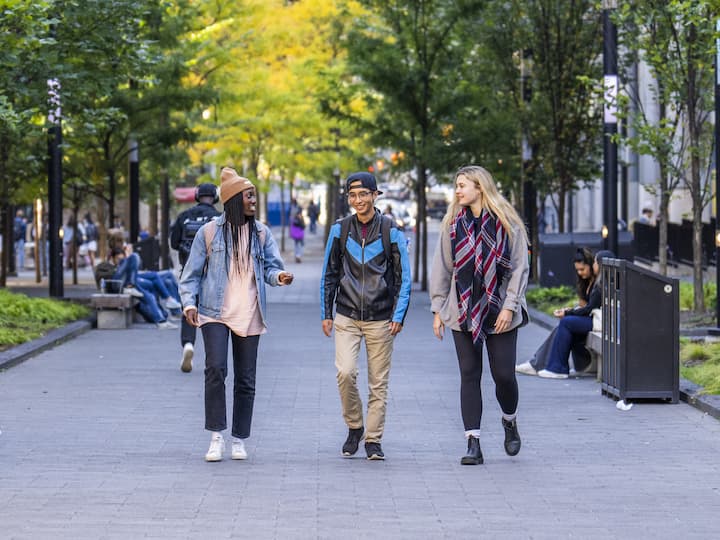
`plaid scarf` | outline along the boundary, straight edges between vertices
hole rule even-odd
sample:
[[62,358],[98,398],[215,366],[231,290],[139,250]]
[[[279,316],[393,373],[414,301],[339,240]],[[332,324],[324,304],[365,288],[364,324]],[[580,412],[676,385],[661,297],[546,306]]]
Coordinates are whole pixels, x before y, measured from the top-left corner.
[[492,327],[502,307],[501,299],[498,293],[504,278],[511,270],[510,251],[507,233],[499,220],[486,210],[482,211],[480,218],[480,230],[476,232],[476,223],[469,208],[463,208],[451,223],[450,234],[454,256],[454,276],[458,300],[458,322],[462,330],[471,332],[474,344],[481,344],[486,338],[488,332]]

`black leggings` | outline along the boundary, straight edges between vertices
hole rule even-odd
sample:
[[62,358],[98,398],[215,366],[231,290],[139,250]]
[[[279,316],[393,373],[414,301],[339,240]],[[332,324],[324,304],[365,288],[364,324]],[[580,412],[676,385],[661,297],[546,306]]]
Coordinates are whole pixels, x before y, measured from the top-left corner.
[[[452,331],[461,375],[461,411],[465,430],[475,430],[480,428],[482,413],[482,394],[481,389],[482,367],[482,345],[477,346],[473,344],[471,332]],[[491,373],[496,386],[496,397],[504,414],[510,415],[516,413],[518,402],[518,386],[515,374],[517,329],[505,333],[488,335],[485,343],[487,348]]]

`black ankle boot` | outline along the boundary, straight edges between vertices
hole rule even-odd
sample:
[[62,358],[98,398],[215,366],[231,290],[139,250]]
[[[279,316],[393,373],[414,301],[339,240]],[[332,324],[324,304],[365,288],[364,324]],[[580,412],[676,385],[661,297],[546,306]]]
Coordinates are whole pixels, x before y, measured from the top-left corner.
[[507,454],[511,456],[515,456],[519,453],[521,446],[521,440],[517,428],[517,420],[508,421],[503,418],[502,423],[505,433],[504,447]]
[[480,446],[479,439],[475,437],[470,436],[468,439],[468,447],[466,455],[461,458],[461,465],[477,465],[483,463],[483,457]]

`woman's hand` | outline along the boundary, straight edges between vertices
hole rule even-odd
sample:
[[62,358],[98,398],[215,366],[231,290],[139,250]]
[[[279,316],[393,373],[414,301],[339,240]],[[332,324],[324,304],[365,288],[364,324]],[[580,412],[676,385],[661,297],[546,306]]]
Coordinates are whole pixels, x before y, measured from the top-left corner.
[[189,307],[184,310],[184,315],[187,321],[191,326],[195,327],[199,327],[199,323],[198,312],[195,307]]
[[444,324],[441,319],[438,313],[435,313],[433,323],[433,331],[436,337],[440,340],[442,340],[444,335]]
[[555,317],[560,318],[564,317],[566,308],[561,308],[560,309],[556,309],[553,313]]
[[292,273],[287,272],[283,271],[278,276],[278,280],[281,286],[284,285],[289,285],[293,282],[294,276]]
[[506,331],[510,328],[514,314],[512,310],[508,309],[502,309],[497,318],[495,324],[494,329],[496,334],[502,333]]

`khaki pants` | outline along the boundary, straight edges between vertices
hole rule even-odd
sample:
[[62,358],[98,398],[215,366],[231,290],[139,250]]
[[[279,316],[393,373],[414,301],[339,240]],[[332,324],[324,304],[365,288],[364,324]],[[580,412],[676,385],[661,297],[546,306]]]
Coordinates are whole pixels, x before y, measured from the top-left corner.
[[358,358],[362,338],[364,337],[367,351],[368,377],[369,390],[367,420],[365,427],[365,442],[380,442],[384,429],[387,393],[394,336],[390,335],[389,321],[357,321],[337,313],[334,323],[335,335],[337,380],[344,420],[349,428],[356,429],[363,426],[363,406],[357,386]]

